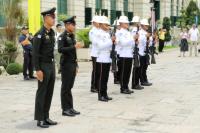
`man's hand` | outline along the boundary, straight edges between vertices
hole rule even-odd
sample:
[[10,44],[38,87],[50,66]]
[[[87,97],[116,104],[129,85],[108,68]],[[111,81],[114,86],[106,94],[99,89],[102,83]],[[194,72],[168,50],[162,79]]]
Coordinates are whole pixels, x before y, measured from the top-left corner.
[[41,82],[43,81],[43,77],[44,77],[43,73],[40,69],[39,71],[36,71],[36,75],[38,80]]
[[113,43],[116,41],[116,37],[115,36],[111,36],[113,37],[111,38]]
[[81,42],[77,42],[75,45],[75,47],[76,49],[81,48],[85,47],[84,46]]
[[138,40],[139,36],[137,33],[134,37],[134,40]]

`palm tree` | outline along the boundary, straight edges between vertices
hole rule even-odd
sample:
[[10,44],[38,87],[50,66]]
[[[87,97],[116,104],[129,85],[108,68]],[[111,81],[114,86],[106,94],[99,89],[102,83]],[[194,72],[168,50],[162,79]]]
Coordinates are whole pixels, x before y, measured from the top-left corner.
[[1,12],[5,19],[5,35],[6,39],[13,42],[14,43],[16,43],[17,31],[17,25],[18,25],[22,24],[24,19],[23,18],[23,13],[21,5],[21,2],[23,1],[19,0],[0,0],[0,11],[1,9],[0,14]]

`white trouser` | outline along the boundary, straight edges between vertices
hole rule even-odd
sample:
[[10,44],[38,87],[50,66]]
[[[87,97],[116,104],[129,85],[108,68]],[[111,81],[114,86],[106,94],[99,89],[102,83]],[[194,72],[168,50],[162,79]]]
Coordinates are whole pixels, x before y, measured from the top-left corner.
[[189,45],[190,49],[190,56],[192,56],[192,51],[194,46],[195,51],[194,52],[196,57],[197,55],[197,41],[191,41],[191,44]]

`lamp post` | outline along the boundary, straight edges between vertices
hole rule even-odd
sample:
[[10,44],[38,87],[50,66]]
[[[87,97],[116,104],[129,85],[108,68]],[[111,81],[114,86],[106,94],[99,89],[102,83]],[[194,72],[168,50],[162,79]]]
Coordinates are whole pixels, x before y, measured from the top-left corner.
[[151,5],[151,22],[152,34],[154,31],[156,26],[155,21],[155,7],[154,6],[155,0],[150,0],[150,2],[149,2]]

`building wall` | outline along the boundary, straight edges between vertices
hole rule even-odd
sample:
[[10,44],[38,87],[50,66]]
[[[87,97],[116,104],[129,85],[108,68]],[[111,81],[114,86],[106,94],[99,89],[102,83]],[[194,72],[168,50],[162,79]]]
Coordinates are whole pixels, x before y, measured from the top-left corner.
[[[77,26],[82,28],[83,27],[85,26],[85,8],[88,7],[92,8],[92,16],[96,15],[95,14],[96,3],[95,1],[97,0],[67,0],[67,15],[70,16],[76,15],[77,17]],[[185,7],[189,4],[190,0],[179,0],[179,2],[178,4],[177,2],[178,0],[160,0],[160,19],[164,18],[162,17],[167,17],[176,16],[177,14],[177,7],[179,8],[178,12],[182,9],[182,1],[184,1],[184,7]],[[142,18],[149,18],[150,16],[150,9],[152,5],[148,2],[151,0],[129,0],[128,9],[129,12],[133,12],[134,15],[137,15],[141,17]],[[52,7],[57,7],[57,0],[41,0],[41,11],[43,11]],[[107,9],[108,11],[108,18],[110,18],[110,11],[111,9],[110,0],[102,0],[102,9]],[[116,9],[117,11],[121,11],[123,16],[124,6],[124,0],[116,0]],[[27,0],[23,0],[23,4],[22,5],[26,14],[27,16],[28,6]],[[200,6],[200,0],[198,0],[197,4]],[[180,15],[180,13],[179,12],[178,15]],[[170,2],[172,1],[173,3]]]

